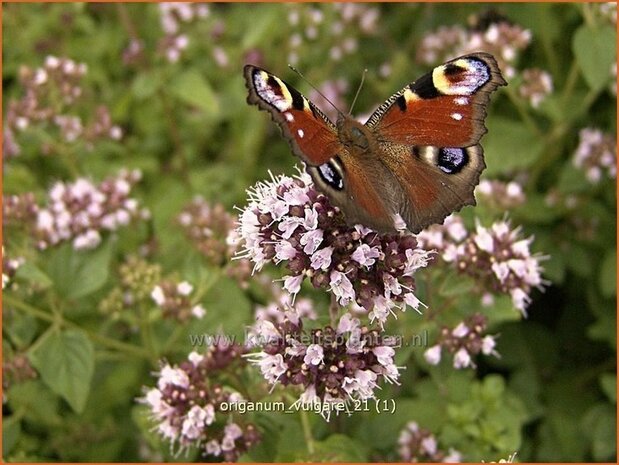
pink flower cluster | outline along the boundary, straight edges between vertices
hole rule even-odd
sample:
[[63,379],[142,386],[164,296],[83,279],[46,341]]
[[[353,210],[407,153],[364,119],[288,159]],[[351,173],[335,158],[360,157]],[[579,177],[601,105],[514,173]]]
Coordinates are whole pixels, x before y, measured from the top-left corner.
[[25,262],[25,259],[22,257],[12,258],[7,255],[3,245],[2,247],[2,289],[4,289],[11,284],[11,282],[17,271]]
[[166,35],[160,40],[159,48],[169,62],[175,63],[180,59],[182,52],[189,46],[189,37],[185,34],[180,34],[180,28],[183,23],[189,23],[193,21],[197,18],[205,18],[209,16],[210,12],[209,6],[203,3],[177,2],[161,2],[159,6],[161,26]]
[[275,324],[279,324],[283,322],[289,312],[294,313],[298,318],[310,320],[316,320],[317,318],[313,303],[310,299],[304,298],[297,298],[293,304],[291,294],[284,291],[278,283],[263,283],[265,287],[270,288],[270,301],[264,305],[257,305],[255,309],[255,318],[258,322],[262,320],[268,320]]
[[198,196],[185,206],[177,217],[178,222],[190,242],[211,264],[221,267],[225,267],[226,274],[237,281],[242,288],[248,288],[252,265],[248,259],[231,260],[239,249],[236,227],[236,219],[220,204],[211,204],[203,198]]
[[[337,39],[330,41],[334,44],[329,51],[329,58],[333,61],[338,62],[348,55],[354,54],[359,48],[359,36],[375,35],[380,17],[380,9],[373,6],[353,3],[335,3],[327,7],[323,5],[317,6],[310,6],[295,4],[291,4],[288,16],[288,23],[293,31],[288,42],[288,61],[296,65],[302,52],[302,46],[306,43],[311,43],[328,36]],[[334,14],[335,18],[328,21],[324,19]],[[336,11],[328,11],[327,8],[331,8]]]
[[[327,406],[334,403],[345,403],[349,399],[372,399],[380,379],[396,384],[400,375],[393,359],[395,352],[390,342],[377,331],[361,325],[360,321],[347,313],[341,317],[336,328],[328,326],[308,332],[303,329],[302,321],[292,313],[288,313],[288,318],[281,323],[275,324],[267,320],[258,320],[256,335],[261,341],[262,351],[246,355],[248,360],[259,367],[264,377],[270,384],[299,385],[305,389],[299,400],[303,404],[318,404]],[[329,408],[324,409],[328,420]]]
[[399,451],[402,461],[411,462],[459,463],[463,460],[460,452],[452,448],[446,453],[439,449],[437,439],[429,430],[422,428],[415,422],[409,422],[401,432],[398,441]]
[[166,280],[161,282],[152,289],[151,296],[152,300],[161,308],[164,318],[171,318],[183,323],[193,316],[198,319],[203,318],[206,312],[202,305],[193,303],[190,297],[193,291],[193,286],[186,281],[177,283],[170,280]]
[[468,317],[465,321],[460,323],[454,328],[449,328],[445,327],[441,329],[437,343],[425,351],[424,356],[427,362],[432,365],[436,365],[440,363],[443,349],[454,356],[453,361],[453,366],[456,370],[469,367],[475,367],[473,357],[481,352],[485,355],[490,355],[499,356],[495,350],[496,344],[496,336],[487,335],[482,336],[487,326],[487,320],[485,316],[478,313]]
[[503,211],[517,207],[525,203],[526,197],[521,185],[514,181],[504,182],[497,180],[492,180],[482,179],[476,189],[476,196],[480,202],[490,206],[499,211]]
[[522,76],[523,81],[518,90],[520,96],[528,100],[533,108],[537,108],[544,99],[548,95],[553,91],[553,83],[552,76],[546,71],[536,68],[531,68],[523,70]]
[[122,170],[117,177],[110,177],[98,185],[82,177],[71,183],[57,182],[48,192],[48,205],[38,210],[35,228],[35,235],[38,241],[37,246],[42,249],[70,240],[76,250],[95,248],[101,243],[103,231],[113,231],[130,224],[133,220],[148,218],[149,212],[145,209],[141,209],[137,200],[130,197],[131,189],[141,178],[141,174],[138,170],[130,171]]
[[583,170],[589,182],[594,184],[599,183],[602,179],[604,172],[611,178],[616,178],[617,168],[616,137],[610,134],[605,134],[601,130],[593,128],[584,128],[579,133],[579,144],[574,155],[573,162],[574,166]]
[[[46,58],[43,66],[33,70],[27,67],[21,67],[19,78],[25,94],[19,100],[9,102],[6,118],[7,125],[4,129],[6,156],[19,154],[20,148],[15,139],[15,133],[24,131],[35,124],[50,124],[56,127],[66,142],[74,142],[81,138],[85,140],[87,149],[91,149],[95,141],[105,139],[119,140],[122,136],[122,129],[112,122],[108,108],[102,105],[98,107],[92,120],[86,125],[81,117],[74,113],[73,106],[82,95],[83,91],[80,84],[87,71],[87,64],[79,63],[65,57],[50,56]],[[44,152],[51,150],[45,144],[42,148]]]
[[234,461],[250,447],[260,440],[260,435],[252,424],[243,425],[226,419],[230,415],[221,409],[222,402],[228,405],[244,401],[240,394],[212,382],[213,377],[225,369],[229,369],[232,363],[241,362],[240,356],[244,350],[234,345],[211,347],[204,356],[193,351],[186,360],[178,366],[163,365],[158,374],[157,387],[148,390],[141,401],[148,406],[152,418],[157,424],[157,432],[170,442],[172,446],[179,446],[181,450],[193,446],[201,447],[203,454],[218,457],[228,462]]
[[31,364],[27,355],[23,353],[15,353],[13,354],[5,354],[3,358],[2,367],[2,386],[4,390],[4,400],[6,403],[7,397],[7,393],[12,386],[37,378],[38,374],[34,367]]
[[501,293],[510,295],[515,308],[525,314],[531,300],[530,295],[533,288],[543,289],[546,282],[542,279],[540,261],[545,258],[531,253],[530,248],[533,238],[522,238],[520,228],[512,229],[507,221],[496,221],[488,229],[477,222],[475,231],[469,232],[460,218],[456,215],[450,215],[443,225],[434,225],[417,235],[417,239],[422,247],[437,250],[443,261],[449,263],[459,272],[473,277],[485,293]]
[[234,243],[228,241],[228,237],[235,228],[235,218],[220,204],[211,204],[201,197],[196,197],[187,205],[183,209],[177,218],[187,237],[204,256],[213,264],[220,265],[229,260],[237,250]]
[[395,307],[404,310],[409,306],[417,310],[421,304],[414,293],[414,274],[417,269],[425,267],[430,259],[430,253],[417,247],[415,236],[396,233],[380,235],[360,225],[352,227],[346,225],[343,216],[338,209],[330,204],[329,199],[315,189],[309,175],[303,172],[295,178],[280,176],[269,182],[261,182],[249,191],[249,204],[240,215],[239,235],[245,246],[245,255],[255,263],[255,270],[259,270],[267,263],[285,263],[290,273],[284,279],[284,288],[294,296],[300,291],[302,282],[307,278],[315,287],[329,290],[342,307],[353,303],[364,308],[369,314],[371,320],[377,320],[382,326]]
[[417,60],[422,63],[429,64],[434,64],[448,60],[464,54],[481,51],[485,51],[494,55],[506,78],[513,78],[516,73],[514,66],[519,53],[529,45],[532,39],[531,32],[511,23],[503,17],[475,18],[476,23],[472,28],[466,29],[458,25],[452,26],[441,26],[436,32],[425,35],[417,52]]

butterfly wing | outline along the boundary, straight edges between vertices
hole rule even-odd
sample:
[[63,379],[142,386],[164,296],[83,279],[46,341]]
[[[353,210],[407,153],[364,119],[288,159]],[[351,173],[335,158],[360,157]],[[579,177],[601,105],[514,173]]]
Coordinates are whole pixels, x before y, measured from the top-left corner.
[[394,144],[388,144],[382,146],[382,159],[402,189],[402,195],[398,200],[397,210],[411,232],[417,233],[431,224],[442,223],[445,217],[467,205],[475,205],[473,192],[479,181],[480,174],[485,167],[482,147],[478,145],[462,148],[456,147],[440,148],[432,146],[409,146]]
[[477,144],[482,136],[487,130],[484,124],[486,109],[491,94],[499,85],[506,85],[495,59],[489,54],[480,52],[455,59],[437,67],[392,96],[371,115],[365,126],[375,129],[382,139],[395,143],[426,146],[431,145],[439,147],[466,147]]
[[506,84],[493,57],[486,53],[476,53],[461,57],[441,65],[395,94],[372,115],[366,124],[374,133],[379,145],[379,157],[395,178],[402,188],[403,194],[399,201],[398,211],[411,231],[416,233],[432,223],[441,223],[446,216],[466,205],[475,205],[473,191],[485,166],[482,147],[477,143],[486,131],[484,120],[490,95],[498,86]]
[[293,152],[305,162],[307,171],[312,177],[317,187],[329,197],[333,204],[341,209],[349,223],[360,223],[382,229],[392,229],[392,221],[383,199],[374,186],[374,179],[354,161],[350,152],[339,140],[337,130],[331,121],[312,103],[293,87],[269,72],[251,65],[246,65],[244,71],[247,87],[249,91],[248,103],[257,105],[270,113],[273,120],[279,125]]
[[312,165],[321,165],[325,163],[336,154],[340,145],[335,127],[331,121],[315,106],[293,87],[269,72],[251,65],[245,65],[244,73],[249,94],[247,101],[270,113],[272,118],[280,127],[284,136],[288,141],[293,152],[304,161]]

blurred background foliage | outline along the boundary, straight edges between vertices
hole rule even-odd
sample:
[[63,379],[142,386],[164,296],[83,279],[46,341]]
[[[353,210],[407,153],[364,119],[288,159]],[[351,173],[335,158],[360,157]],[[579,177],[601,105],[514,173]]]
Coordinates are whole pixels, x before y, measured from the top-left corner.
[[[369,71],[354,112],[364,116],[398,89],[435,66],[472,31],[487,31],[491,23],[518,25],[525,34],[496,38],[509,85],[492,99],[484,140],[488,179],[519,183],[526,200],[510,209],[508,218],[535,239],[533,249],[545,255],[546,292],[535,292],[525,320],[502,300],[489,317],[491,332],[499,334],[500,359],[480,359],[476,373],[423,365],[422,353],[400,355],[407,368],[400,387],[386,386],[380,397],[397,399],[396,414],[359,414],[327,424],[312,417],[312,432],[319,442],[316,454],[308,456],[297,417],[267,413],[254,417],[264,436],[264,442],[242,458],[246,460],[398,460],[396,440],[403,425],[413,420],[436,434],[442,447],[457,447],[467,460],[497,460],[516,450],[520,461],[616,461],[616,149],[616,10],[613,5],[595,4],[236,4],[194,5],[191,15],[154,4],[8,4],[3,5],[3,97],[4,135],[3,192],[5,196],[3,330],[3,458],[8,461],[97,461],[188,460],[171,456],[167,446],[154,437],[144,411],[136,402],[161,357],[177,363],[191,350],[186,334],[221,331],[240,335],[252,319],[252,305],[265,299],[258,283],[244,287],[221,273],[222,266],[201,256],[179,226],[177,216],[197,194],[228,209],[246,204],[246,189],[270,174],[293,173],[296,161],[268,117],[247,104],[242,68],[246,62],[266,67],[314,98],[316,94],[286,66],[291,62],[346,112],[365,68]],[[32,193],[35,202],[42,205],[55,181],[73,182],[82,177],[98,184],[124,170],[141,170],[131,193],[150,213],[130,227],[103,233],[100,245],[84,252],[64,241],[38,250],[31,229],[5,215],[8,196]],[[154,316],[109,314],[102,303],[121,283],[124,257],[137,254],[148,257],[164,274],[193,283],[207,316],[185,323],[150,321]],[[21,102],[37,81],[36,69],[55,67],[49,56],[86,64],[84,72],[75,71],[81,89],[73,100],[46,94],[51,113],[36,120],[25,108],[10,110],[11,102]],[[442,287],[446,296],[468,302],[441,323],[459,321],[475,306],[461,277]],[[507,214],[500,201],[465,210],[464,217],[491,221]],[[423,330],[411,312],[396,322],[407,330]],[[54,119],[64,113],[80,119],[82,128],[71,134],[70,120]],[[603,142],[614,156],[610,163],[594,157]],[[579,165],[574,160],[579,149],[587,160]],[[151,322],[153,335],[142,334]],[[315,305],[327,307],[323,295]]]

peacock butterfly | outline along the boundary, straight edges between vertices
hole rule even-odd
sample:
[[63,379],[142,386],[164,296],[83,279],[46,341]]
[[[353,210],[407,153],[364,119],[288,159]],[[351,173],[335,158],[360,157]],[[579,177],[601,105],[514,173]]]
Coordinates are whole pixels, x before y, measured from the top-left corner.
[[405,222],[408,230],[415,233],[434,223],[441,223],[449,214],[475,202],[473,191],[485,166],[480,139],[487,130],[484,124],[489,96],[498,86],[506,85],[494,57],[487,53],[480,52],[463,56],[442,64],[393,95],[372,114],[366,123],[362,124],[340,112],[335,125],[312,103],[294,88],[273,74],[252,65],[245,65],[244,73],[249,94],[248,103],[257,105],[270,113],[274,121],[279,125],[293,152],[303,160],[315,183],[343,213],[350,224],[359,223],[379,231],[394,231],[397,214]]

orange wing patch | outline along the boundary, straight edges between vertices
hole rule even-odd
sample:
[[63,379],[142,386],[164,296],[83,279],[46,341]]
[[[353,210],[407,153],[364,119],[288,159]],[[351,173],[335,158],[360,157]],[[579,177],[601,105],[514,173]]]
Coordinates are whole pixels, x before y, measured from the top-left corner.
[[[472,98],[468,96],[439,96],[432,99],[411,98],[406,99],[406,92],[401,98],[405,98],[405,103],[391,106],[385,113],[380,121],[379,130],[380,137],[396,144],[415,145],[431,145],[443,147],[450,146],[464,147],[473,144],[485,131],[483,124],[474,114],[474,108],[471,102]],[[411,97],[416,95],[409,91]]]
[[291,109],[282,113],[284,120],[283,124],[285,124],[290,135],[294,140],[308,162],[314,165],[320,165],[325,163],[335,155],[339,144],[337,136],[334,132],[327,130],[324,122],[316,117],[308,106],[301,110]]

